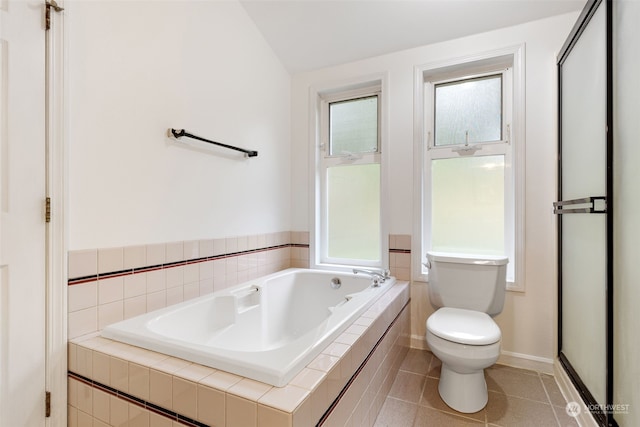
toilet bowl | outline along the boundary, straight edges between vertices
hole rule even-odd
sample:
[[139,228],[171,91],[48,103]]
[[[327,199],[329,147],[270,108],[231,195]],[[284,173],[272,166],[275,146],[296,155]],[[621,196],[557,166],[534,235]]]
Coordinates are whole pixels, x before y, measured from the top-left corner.
[[506,281],[506,266],[508,261],[507,257],[494,257],[438,253],[428,252],[426,265],[429,270],[429,295],[431,304],[438,309],[426,320],[426,340],[429,348],[442,363],[438,390],[443,401],[452,408],[462,413],[471,413],[479,411],[487,404],[488,398],[484,369],[494,364],[498,359],[500,351],[501,330],[492,318],[503,310]]
[[426,340],[432,352],[442,363],[440,378],[438,387],[440,396],[447,405],[460,412],[471,413],[481,410],[486,404],[488,400],[487,388],[484,375],[484,369],[494,364],[498,359],[500,352],[500,343],[501,333],[494,321],[485,313],[468,310],[445,307],[440,309],[430,316],[427,322]]

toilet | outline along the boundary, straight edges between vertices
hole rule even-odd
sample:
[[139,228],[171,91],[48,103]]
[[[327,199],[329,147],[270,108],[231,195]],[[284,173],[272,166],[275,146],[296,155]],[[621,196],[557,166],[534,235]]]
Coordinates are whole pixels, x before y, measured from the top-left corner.
[[428,252],[426,265],[429,270],[429,296],[431,304],[438,310],[426,320],[426,341],[431,351],[442,363],[438,389],[441,397],[446,404],[459,412],[468,413],[476,412],[485,407],[488,400],[487,388],[484,375],[484,369],[494,364],[498,359],[500,352],[501,330],[492,318],[503,310],[506,284],[507,257],[466,255]]

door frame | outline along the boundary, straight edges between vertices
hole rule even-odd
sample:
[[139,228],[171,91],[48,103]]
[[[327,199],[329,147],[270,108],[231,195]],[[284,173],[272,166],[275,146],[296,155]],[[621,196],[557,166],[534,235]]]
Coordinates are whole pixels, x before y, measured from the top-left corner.
[[[45,124],[46,146],[46,194],[51,200],[51,220],[46,227],[46,304],[45,387],[51,394],[51,414],[45,420],[45,426],[67,426],[67,369],[68,365],[67,342],[67,219],[66,215],[68,203],[68,146],[66,137],[68,113],[67,103],[68,95],[68,60],[64,52],[68,52],[68,36],[65,30],[65,11],[55,13],[52,8],[51,13],[51,27],[45,34],[46,67]],[[64,8],[64,0],[57,0],[58,5]]]
[[[562,195],[562,66],[598,8],[603,3],[606,7],[606,129],[606,252],[607,250],[605,302],[606,306],[605,320],[606,362],[606,405],[611,405],[613,401],[613,358],[614,354],[613,317],[613,294],[614,290],[613,263],[614,250],[613,239],[613,80],[613,33],[612,28],[613,18],[613,0],[589,0],[582,11],[577,21],[561,50],[557,60],[558,98],[558,148],[557,167],[558,175],[557,200],[563,200]],[[565,371],[586,405],[590,408],[598,408],[598,403],[581,379],[567,358],[562,352],[562,217],[558,214],[557,229],[558,335],[557,349],[559,361]],[[610,410],[590,412],[598,424],[602,426],[618,426]]]

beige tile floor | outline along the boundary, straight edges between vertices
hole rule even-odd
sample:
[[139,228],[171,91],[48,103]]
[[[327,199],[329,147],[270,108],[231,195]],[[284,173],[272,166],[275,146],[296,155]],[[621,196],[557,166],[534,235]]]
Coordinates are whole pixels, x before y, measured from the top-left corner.
[[401,367],[375,423],[374,427],[476,426],[476,425],[509,427],[516,426],[544,427],[549,426],[578,426],[575,420],[567,415],[565,411],[566,402],[559,389],[553,376],[532,371],[497,365],[485,370],[489,398],[487,406],[479,412],[468,414],[458,412],[448,407],[441,399],[438,392],[438,383],[440,372],[440,361],[428,351],[410,349]]

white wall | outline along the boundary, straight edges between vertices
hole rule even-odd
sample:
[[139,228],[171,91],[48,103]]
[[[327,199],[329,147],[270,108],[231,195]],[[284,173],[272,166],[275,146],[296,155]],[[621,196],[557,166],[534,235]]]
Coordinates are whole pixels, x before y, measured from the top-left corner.
[[[390,234],[412,234],[413,132],[413,72],[416,65],[449,59],[526,43],[526,289],[525,293],[508,293],[504,312],[496,318],[503,332],[503,351],[552,360],[556,353],[556,229],[551,207],[556,195],[556,108],[556,56],[578,16],[577,12],[526,24],[364,60],[335,67],[294,75],[292,92],[292,229],[308,229],[310,220],[309,208],[308,161],[310,142],[308,136],[308,95],[310,86],[325,86],[332,82],[340,82],[375,73],[388,73],[389,123],[388,133],[390,150],[386,154],[390,159],[389,184],[390,223],[389,230]],[[426,318],[432,309],[427,301],[426,284],[415,282],[412,286],[412,333],[421,343]]]
[[640,252],[637,245],[640,240],[640,200],[638,187],[640,183],[640,171],[637,166],[640,161],[640,146],[637,141],[640,130],[638,100],[640,93],[638,78],[640,71],[640,50],[638,46],[640,31],[637,24],[640,20],[640,2],[628,0],[614,2],[614,207],[614,389],[613,404],[630,405],[627,411],[623,410],[613,416],[620,426],[640,426],[640,341],[638,333],[640,326],[640,312],[637,305],[640,300],[640,287],[637,282],[640,277]]
[[[290,77],[238,2],[97,1],[93,2],[68,1],[65,5],[69,35],[68,57],[69,95],[69,249],[74,250],[254,234],[290,230]],[[238,153],[222,149],[195,150],[174,144],[165,136],[169,127],[184,128],[205,138],[260,151],[257,158],[245,159]]]

